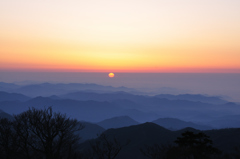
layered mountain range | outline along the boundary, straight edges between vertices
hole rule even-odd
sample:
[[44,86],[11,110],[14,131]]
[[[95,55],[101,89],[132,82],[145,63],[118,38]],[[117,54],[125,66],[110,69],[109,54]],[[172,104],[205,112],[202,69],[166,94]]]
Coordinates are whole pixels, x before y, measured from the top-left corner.
[[[204,130],[214,128],[240,127],[240,106],[238,103],[234,103],[227,101],[220,97],[214,96],[209,96],[197,94],[183,94],[177,95],[163,94],[159,94],[152,96],[146,95],[142,92],[129,88],[123,87],[119,87],[103,86],[95,84],[81,84],[77,83],[63,84],[56,84],[46,83],[20,86],[12,83],[6,83],[0,82],[0,109],[3,111],[12,115],[20,113],[27,110],[31,107],[42,109],[51,106],[54,111],[60,112],[78,120],[83,121],[98,123],[111,118],[115,119],[115,121],[108,121],[116,124],[109,127],[106,124],[105,128],[115,127],[119,127],[115,117],[127,116],[137,123],[153,122],[163,126],[166,128],[174,130],[180,129],[188,126]],[[122,119],[121,123],[125,123],[126,119]],[[134,125],[129,120],[130,125]],[[178,121],[186,122],[184,124]]]

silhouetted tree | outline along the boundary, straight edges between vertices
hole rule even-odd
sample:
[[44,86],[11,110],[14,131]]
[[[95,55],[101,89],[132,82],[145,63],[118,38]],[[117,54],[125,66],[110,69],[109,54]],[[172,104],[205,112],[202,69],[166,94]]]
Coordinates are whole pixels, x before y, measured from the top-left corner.
[[44,156],[44,158],[49,159],[54,159],[71,158],[74,153],[74,147],[79,139],[77,132],[83,128],[83,127],[77,120],[68,118],[64,115],[59,113],[53,113],[52,108],[50,107],[43,110],[38,110],[34,108],[30,109],[27,111],[15,116],[14,128],[16,131],[16,133],[19,137],[19,141],[18,145],[22,150],[22,154],[26,156],[26,158],[31,158],[37,154]]
[[140,149],[141,153],[145,156],[152,159],[168,159],[169,157],[168,158],[169,152],[172,148],[173,150],[173,146],[171,145],[161,145],[155,144],[152,146],[148,146],[146,145],[144,149]]
[[178,148],[180,151],[179,158],[181,157],[185,159],[206,159],[211,157],[212,155],[220,153],[220,151],[212,146],[212,140],[209,139],[209,136],[201,132],[196,134],[192,132],[188,131],[182,133],[182,137],[178,137],[175,143],[178,144]]
[[122,149],[122,148],[130,143],[130,141],[128,141],[124,144],[122,144],[115,138],[111,139],[104,134],[101,134],[97,140],[95,140],[95,143],[91,143],[91,147],[93,152],[93,159],[112,159],[116,158],[116,157]]
[[240,157],[240,146],[238,146],[234,148],[234,151],[231,156],[234,158],[232,159],[239,159]]
[[16,136],[15,132],[12,127],[13,124],[14,123],[6,118],[1,118],[0,121],[0,158],[3,159],[10,159],[16,157],[18,149],[17,144],[16,146],[17,140],[17,134]]
[[196,134],[192,132],[188,131],[187,131],[183,133],[182,132],[182,136],[177,138],[177,140],[175,140],[176,146],[167,145],[163,145],[159,146],[160,145],[156,144],[152,146],[148,146],[147,145],[145,149],[140,149],[141,152],[147,157],[153,159],[206,159],[219,157],[220,151],[212,146],[212,142],[207,135],[201,132]]

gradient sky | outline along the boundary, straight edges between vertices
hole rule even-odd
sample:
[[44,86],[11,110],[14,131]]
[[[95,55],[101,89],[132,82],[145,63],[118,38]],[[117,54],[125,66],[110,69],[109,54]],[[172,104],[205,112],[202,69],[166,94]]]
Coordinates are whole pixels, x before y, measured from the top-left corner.
[[100,72],[217,72],[235,72],[240,73],[240,0],[67,0],[0,0],[0,70],[5,71],[13,70],[28,71],[65,71]]

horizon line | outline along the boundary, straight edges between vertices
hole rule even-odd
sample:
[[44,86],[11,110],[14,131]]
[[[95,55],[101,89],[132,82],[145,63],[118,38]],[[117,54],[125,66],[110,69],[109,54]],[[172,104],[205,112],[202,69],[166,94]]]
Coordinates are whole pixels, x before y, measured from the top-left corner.
[[0,67],[0,72],[29,72],[42,73],[40,72],[49,73],[53,72],[58,73],[93,73],[112,73],[110,72],[117,73],[236,73],[236,74],[240,73],[240,68],[238,69],[219,68],[208,68],[190,69],[176,69],[158,70],[153,70],[149,69],[141,70],[115,70],[117,69],[110,70],[112,69],[104,70],[89,70],[83,69],[85,70],[73,69],[1,69]]

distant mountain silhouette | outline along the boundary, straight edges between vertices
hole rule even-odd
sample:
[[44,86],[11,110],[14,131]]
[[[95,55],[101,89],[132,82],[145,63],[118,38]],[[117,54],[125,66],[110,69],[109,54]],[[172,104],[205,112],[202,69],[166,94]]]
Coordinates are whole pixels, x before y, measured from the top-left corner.
[[207,124],[210,125],[214,126],[214,127],[219,129],[220,128],[240,128],[240,115],[227,115],[229,116],[224,116],[216,118],[215,119],[208,122]]
[[106,119],[102,121],[97,123],[100,126],[106,129],[112,128],[116,128],[125,127],[133,125],[138,125],[139,123],[128,116],[118,116],[120,117],[115,117],[108,119]]
[[[137,109],[126,109],[120,112],[121,115],[125,115],[131,117],[133,119],[142,123],[149,121],[155,120],[156,119],[160,117],[160,115],[156,112],[149,112],[141,111],[136,108]],[[125,106],[122,102],[122,107],[126,106],[126,104]]]
[[[161,98],[157,96],[152,96],[136,95],[124,92],[106,93],[98,93],[90,92],[92,93],[82,92],[77,92],[73,93],[69,93],[60,97],[77,100],[86,100],[105,101],[109,101],[126,109],[137,110],[146,113],[153,112],[160,117],[166,117],[179,118],[185,120],[192,120],[193,118],[197,121],[207,120],[211,120],[214,115],[219,115],[216,111],[221,111],[220,115],[229,115],[230,114],[225,114],[230,110],[233,114],[235,111],[240,109],[240,107],[234,109],[230,109],[226,112],[228,105],[222,104],[216,104],[206,103],[207,99],[211,99],[211,97],[207,97],[199,95],[193,95],[193,97],[197,99],[201,97],[201,98],[205,99],[205,103],[200,101],[188,100],[178,99],[174,99]],[[125,114],[136,120],[141,121],[137,119],[127,114]],[[191,95],[185,95],[190,99]],[[203,119],[202,116],[208,117]],[[179,96],[184,98],[185,96]],[[218,101],[222,101],[220,98]],[[171,111],[168,110],[171,109]]]
[[223,104],[229,102],[222,99],[220,98],[222,97],[208,96],[207,96],[199,94],[182,94],[178,95],[164,94],[158,94],[160,95],[156,95],[155,97],[160,98],[164,98],[172,100],[186,100],[190,101],[201,102],[213,104]]
[[17,89],[21,87],[21,86],[11,83],[0,82],[0,91],[12,92],[12,91]]
[[0,109],[8,113],[14,114],[18,114],[29,109],[29,107],[34,107],[38,109],[42,109],[46,107],[52,106],[53,110],[59,112],[66,114],[71,117],[76,118],[79,120],[81,120],[93,122],[98,122],[102,120],[116,116],[119,116],[119,112],[123,111],[122,110],[122,109],[117,107],[113,104],[109,102],[87,101],[79,101],[67,99],[54,99],[46,97],[37,97],[32,99],[25,102],[12,101],[0,102]]
[[1,91],[0,92],[0,101],[26,101],[30,99],[31,99],[31,98],[21,94],[15,93],[9,93]]
[[172,118],[159,118],[159,119],[152,121],[152,122],[161,126],[170,130],[177,130],[189,127],[200,130],[208,130],[213,129],[212,127],[208,126],[201,125],[190,122],[183,121],[178,119]]
[[[134,120],[141,122],[153,121],[159,118],[174,118],[195,123],[202,123],[199,125],[210,125],[215,128],[234,127],[239,127],[239,122],[238,118],[226,118],[224,117],[239,114],[240,110],[240,105],[235,103],[223,101],[220,97],[210,97],[202,95],[190,95],[192,94],[174,95],[164,94],[155,96],[139,95],[129,93],[134,90],[123,87],[118,87],[104,86],[93,84],[82,84],[78,83],[62,84],[56,84],[46,83],[23,86],[19,86],[14,84],[4,83],[0,83],[0,86],[24,93],[34,96],[38,94],[49,95],[49,97],[35,97],[31,99],[21,94],[2,92],[0,92],[0,109],[10,114],[17,114],[27,110],[31,107],[42,108],[52,106],[54,110],[62,113],[66,113],[69,116],[82,120],[92,122],[97,122],[118,116],[128,116]],[[199,127],[186,122],[185,125],[182,123],[174,126],[178,129],[184,128],[180,126],[189,126],[204,130],[208,128],[204,127]]]
[[[50,83],[33,84],[27,85],[17,85],[12,83],[8,83],[0,82],[0,91],[12,92],[16,93],[20,93],[24,95],[31,96],[31,97],[42,96],[63,95],[62,97],[70,99],[81,100],[99,100],[103,101],[107,100],[126,99],[132,98],[130,99],[133,101],[139,100],[138,99],[143,96],[136,95],[132,95],[135,94],[144,94],[144,92],[140,92],[134,89],[125,87],[120,87],[104,86],[96,84],[68,83],[70,84],[56,83],[58,84]],[[164,94],[160,94],[153,97],[160,98],[165,98],[171,100],[184,100],[214,104],[223,104],[228,102],[220,98],[222,97],[217,97],[207,96],[199,94],[184,94],[176,95]],[[106,95],[110,97],[111,98],[106,98]],[[123,92],[128,92],[127,94]],[[113,93],[111,95],[108,93]],[[134,93],[131,95],[129,93]]]
[[63,84],[61,83],[57,84],[47,83],[44,83],[40,84],[35,84],[23,86],[14,90],[14,92],[20,93],[29,96],[34,97],[39,96],[43,96],[60,95],[72,92],[82,91],[87,92],[99,92],[103,93],[108,92],[125,91],[130,92],[136,92],[136,90],[134,89],[123,87],[119,87],[105,86],[94,84],[87,84],[75,83]]
[[79,136],[81,137],[80,142],[83,142],[87,140],[97,138],[99,134],[100,136],[100,134],[106,130],[102,127],[96,124],[91,123],[87,122],[80,121],[82,122],[79,123],[82,123],[84,127],[83,129],[78,132]]
[[53,95],[51,96],[49,96],[49,98],[58,100],[63,99],[58,96],[54,95]]
[[[116,93],[113,93],[114,99],[118,94],[121,98],[122,95],[127,97],[130,99],[118,99],[111,101],[80,100],[66,99],[59,98],[58,96],[42,97],[38,97],[25,101],[0,101],[0,109],[8,113],[13,114],[17,114],[27,110],[31,107],[42,108],[52,106],[54,111],[58,111],[62,113],[65,113],[69,116],[82,120],[92,122],[98,122],[110,118],[118,116],[128,116],[133,119],[140,122],[152,121],[161,118],[175,118],[187,121],[190,121],[199,123],[208,123],[221,117],[233,115],[240,111],[240,106],[236,104],[227,105],[225,104],[220,105],[189,101],[185,100],[172,100],[160,98],[144,96],[132,95],[128,93],[120,92]],[[111,99],[111,94],[109,94],[109,98]],[[202,124],[207,125],[209,124]]]
[[[178,96],[171,95],[164,95],[164,98],[162,98],[161,99],[161,95],[154,96],[138,95],[132,94],[125,92],[121,91],[119,92],[103,93],[87,92],[81,91],[83,92],[76,92],[70,93],[60,96],[62,98],[78,100],[86,100],[105,101],[128,101],[135,102],[133,103],[138,104],[138,107],[142,105],[143,106],[144,105],[152,106],[156,107],[160,103],[165,105],[169,105],[173,106],[173,103],[178,106],[181,104],[186,106],[191,104],[191,107],[199,105],[200,106],[207,105],[210,103],[206,103],[199,101],[201,100],[193,100],[201,97],[204,99],[212,98],[211,97],[207,97],[200,95],[192,95],[194,96],[188,95],[179,95],[179,98],[180,97],[185,98],[189,98],[189,100],[187,99],[179,99],[177,98]],[[167,96],[169,97],[169,98],[165,98]],[[172,99],[169,99],[171,96]],[[146,108],[145,106],[142,109]],[[215,97],[212,97],[213,98],[215,99]],[[225,103],[227,102],[222,102]]]
[[125,99],[125,100],[138,101],[142,98],[148,96],[136,95],[121,91],[105,93],[87,92],[85,92],[81,91],[83,92],[78,92],[70,93],[60,96],[60,97],[68,99],[81,100],[87,100],[104,101],[111,101]]

